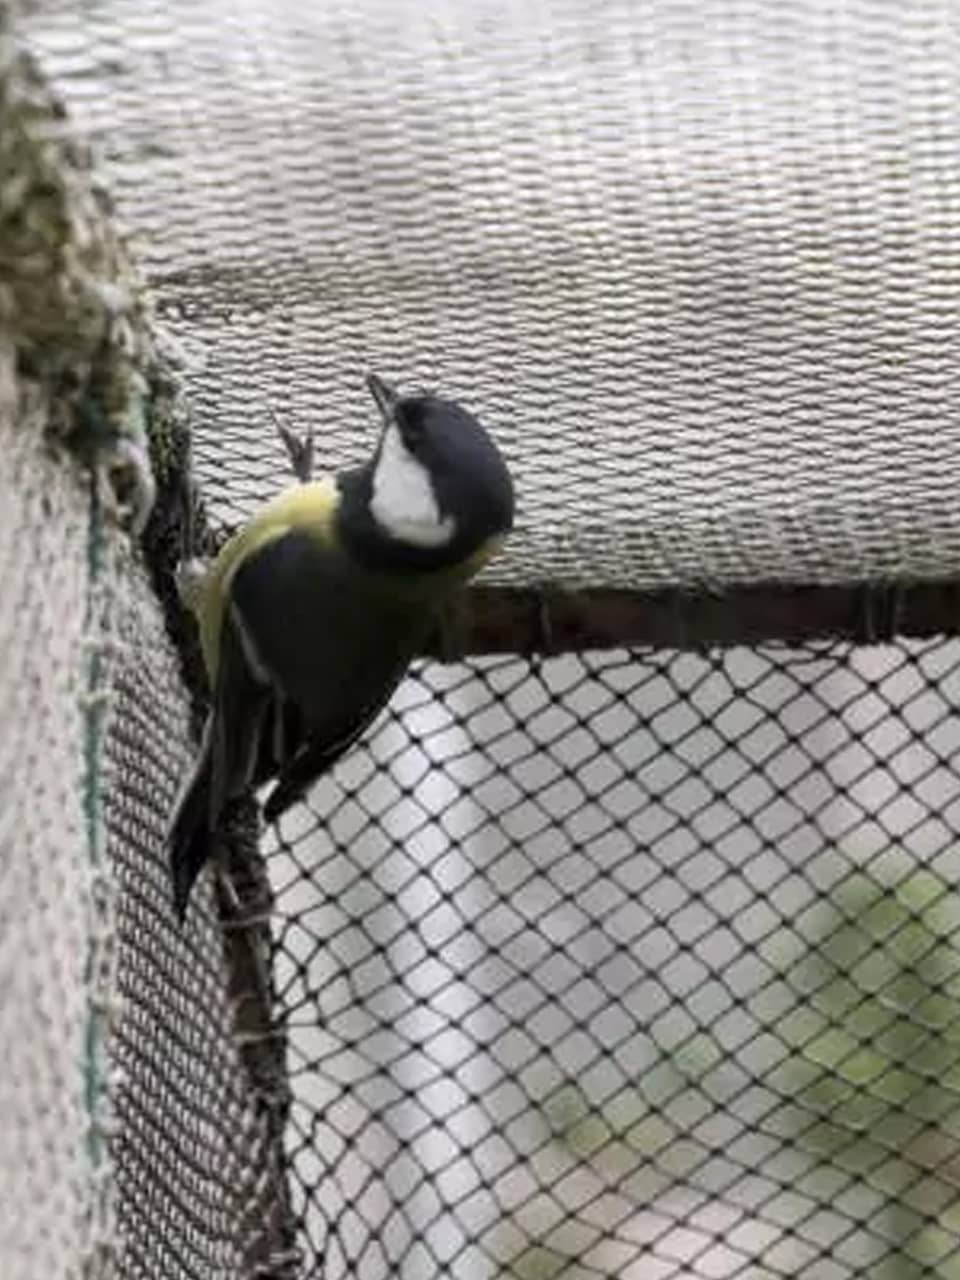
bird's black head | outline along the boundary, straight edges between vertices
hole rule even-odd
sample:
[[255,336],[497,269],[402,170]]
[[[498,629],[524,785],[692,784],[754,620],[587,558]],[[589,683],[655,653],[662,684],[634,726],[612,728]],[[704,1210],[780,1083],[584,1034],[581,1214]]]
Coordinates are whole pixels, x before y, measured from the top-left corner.
[[340,519],[342,534],[356,554],[372,567],[387,570],[425,571],[453,567],[469,559],[491,541],[509,531],[513,517],[513,489],[509,471],[495,444],[475,417],[456,402],[429,395],[401,397],[373,374],[367,382],[385,421],[376,452],[368,464],[338,478],[342,495]]

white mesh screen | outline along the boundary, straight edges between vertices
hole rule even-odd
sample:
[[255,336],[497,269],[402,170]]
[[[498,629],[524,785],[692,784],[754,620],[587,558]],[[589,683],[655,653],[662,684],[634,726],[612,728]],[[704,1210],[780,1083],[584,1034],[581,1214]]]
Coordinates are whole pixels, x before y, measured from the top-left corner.
[[953,500],[957,485],[956,225],[960,32],[953,0],[826,4],[819,0],[557,1],[521,5],[490,0],[349,0],[333,4],[111,0],[82,7],[36,4],[28,34],[85,128],[100,142],[161,307],[192,362],[201,478],[216,514],[231,522],[278,482],[267,406],[296,426],[317,425],[324,459],[334,464],[367,448],[370,411],[359,377],[368,365],[403,381],[431,383],[479,408],[510,448],[522,497],[521,532],[500,575],[645,587],[768,580],[822,581],[952,572],[960,550]]

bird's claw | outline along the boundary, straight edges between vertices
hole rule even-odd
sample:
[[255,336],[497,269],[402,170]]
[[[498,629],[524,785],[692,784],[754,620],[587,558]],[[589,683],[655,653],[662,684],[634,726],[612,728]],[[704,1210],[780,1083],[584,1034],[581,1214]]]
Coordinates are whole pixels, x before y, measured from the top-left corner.
[[311,427],[301,436],[274,417],[276,429],[287,453],[289,461],[295,476],[301,483],[308,483],[312,480],[314,463],[314,435]]

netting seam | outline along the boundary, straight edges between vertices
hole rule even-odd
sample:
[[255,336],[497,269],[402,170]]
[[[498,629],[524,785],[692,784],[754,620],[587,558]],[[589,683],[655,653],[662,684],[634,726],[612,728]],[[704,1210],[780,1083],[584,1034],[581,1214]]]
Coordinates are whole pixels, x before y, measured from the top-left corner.
[[88,949],[84,975],[88,1005],[83,1064],[84,1098],[88,1122],[86,1149],[91,1181],[88,1232],[84,1266],[92,1276],[101,1273],[118,1244],[115,1237],[109,1141],[112,1135],[111,1086],[107,1064],[107,1045],[114,1024],[116,993],[116,939],[114,930],[112,877],[106,858],[106,832],[104,820],[104,756],[108,724],[111,676],[110,627],[114,586],[111,540],[105,523],[96,474],[91,474],[88,524],[85,686],[81,694],[84,742],[83,796],[85,857],[87,862]]

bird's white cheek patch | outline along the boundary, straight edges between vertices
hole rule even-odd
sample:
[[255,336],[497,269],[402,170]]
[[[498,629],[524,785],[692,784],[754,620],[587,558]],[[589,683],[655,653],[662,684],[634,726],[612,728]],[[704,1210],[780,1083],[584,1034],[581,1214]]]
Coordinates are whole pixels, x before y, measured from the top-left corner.
[[391,425],[386,431],[373,479],[373,494],[370,504],[371,513],[380,527],[393,539],[418,547],[439,547],[449,543],[455,532],[455,520],[450,516],[441,516],[428,470],[404,445],[397,427]]

